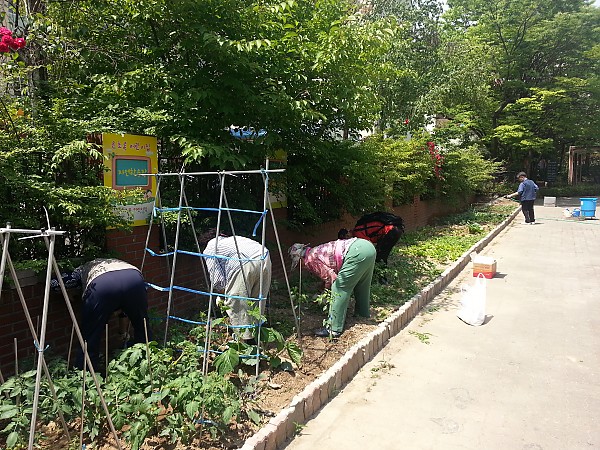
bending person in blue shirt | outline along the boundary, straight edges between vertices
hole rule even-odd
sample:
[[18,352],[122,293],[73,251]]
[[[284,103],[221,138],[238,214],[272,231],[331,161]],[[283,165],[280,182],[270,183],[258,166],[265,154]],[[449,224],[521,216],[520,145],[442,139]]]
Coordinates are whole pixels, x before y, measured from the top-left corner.
[[517,178],[520,182],[517,192],[508,195],[505,197],[510,198],[520,196],[520,200],[523,214],[525,218],[525,224],[535,225],[534,202],[539,188],[533,180],[528,179],[525,172],[520,172],[517,176]]

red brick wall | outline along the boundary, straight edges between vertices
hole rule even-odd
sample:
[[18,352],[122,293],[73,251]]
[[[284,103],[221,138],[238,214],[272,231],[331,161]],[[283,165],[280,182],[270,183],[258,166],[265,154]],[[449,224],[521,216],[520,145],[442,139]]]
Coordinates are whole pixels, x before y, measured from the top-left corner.
[[[352,229],[359,217],[355,217],[347,214],[339,220],[311,227],[307,227],[299,232],[287,229],[281,225],[286,217],[286,209],[276,209],[274,213],[277,224],[277,230],[284,255],[285,263],[289,268],[289,261],[287,257],[287,248],[296,242],[315,245],[337,239],[337,235],[340,228]],[[429,224],[435,218],[464,210],[465,206],[469,204],[467,200],[461,205],[452,205],[442,200],[421,201],[418,195],[413,198],[413,203],[393,208],[389,206],[387,210],[394,213],[403,219],[406,231],[414,230]],[[273,250],[272,254],[273,272],[273,277],[283,279],[283,269],[280,257]],[[275,245],[276,239],[270,220],[268,220],[267,238],[271,245]]]
[[[18,363],[21,371],[23,367],[25,358],[34,356],[35,350],[33,342],[21,303],[15,289],[3,290],[0,299],[0,358],[1,368],[4,376],[14,373],[15,359],[14,340],[17,339]],[[68,349],[72,322],[62,297],[53,293],[50,297],[48,306],[47,343],[51,345],[52,350],[57,349]],[[44,285],[40,283],[34,285],[21,288],[32,322],[38,333],[41,328],[41,321],[44,293]],[[77,304],[73,306],[78,313]]]
[[[35,356],[35,350],[22,307],[15,289],[4,288],[0,296],[0,367],[5,377],[14,373],[15,362],[14,339],[17,338],[18,354],[21,369],[24,358]],[[277,229],[287,268],[287,248],[295,242],[318,244],[336,239],[338,230],[343,227],[351,229],[358,218],[346,215],[341,220],[303,229],[301,233],[285,228],[286,209],[276,209],[274,213],[277,224]],[[72,323],[65,302],[60,293],[50,294],[46,342],[50,347],[49,352],[65,356],[68,352]],[[107,236],[107,248],[115,251],[119,258],[141,267],[148,230],[147,226],[140,226],[130,232],[110,231]],[[433,218],[455,212],[462,208],[450,206],[442,201],[420,201],[417,195],[412,204],[390,209],[404,219],[406,230],[412,230],[425,225]],[[174,285],[201,290],[205,289],[204,272],[198,258],[179,254],[177,258]],[[171,315],[193,319],[199,311],[206,309],[206,296],[174,290],[172,297]],[[143,271],[146,281],[164,287],[169,286],[170,274],[167,258],[146,254]],[[24,296],[35,327],[41,321],[44,293],[44,284],[23,287]],[[149,307],[159,317],[165,317],[168,304],[168,293],[149,289]],[[282,261],[276,251],[272,251],[273,277],[283,279]],[[111,348],[116,348],[118,329],[116,319],[111,319],[109,326]],[[148,246],[155,251],[159,249],[158,227],[153,225]],[[267,234],[270,248],[275,249],[277,240],[269,216]],[[79,319],[80,299],[75,297],[72,302],[75,315]],[[75,338],[74,349],[78,348]],[[154,336],[160,341],[162,336]]]

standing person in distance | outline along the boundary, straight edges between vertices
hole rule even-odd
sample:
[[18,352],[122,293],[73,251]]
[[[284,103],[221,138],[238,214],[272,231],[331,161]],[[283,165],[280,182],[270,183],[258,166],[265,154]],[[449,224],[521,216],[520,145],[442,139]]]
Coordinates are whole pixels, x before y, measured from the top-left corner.
[[517,174],[517,178],[520,183],[517,191],[506,196],[506,198],[512,198],[520,195],[520,202],[522,207],[522,211],[525,219],[524,224],[529,224],[534,225],[535,223],[534,204],[539,188],[536,183],[529,179],[524,171]]

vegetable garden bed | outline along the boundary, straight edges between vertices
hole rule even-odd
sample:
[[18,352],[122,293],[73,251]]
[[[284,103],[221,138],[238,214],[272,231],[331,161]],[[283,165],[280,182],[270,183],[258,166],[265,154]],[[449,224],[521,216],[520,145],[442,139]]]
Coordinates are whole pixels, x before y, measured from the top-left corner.
[[[217,332],[212,340],[216,350],[209,358],[211,372],[202,376],[202,353],[198,351],[204,340],[204,327],[180,327],[165,348],[153,343],[147,348],[142,344],[126,350],[110,362],[107,378],[101,381],[102,390],[123,448],[159,449],[223,449],[238,448],[266,422],[289,404],[290,400],[335,363],[345,352],[438,275],[451,263],[515,210],[515,203],[503,200],[474,207],[464,213],[439,220],[437,224],[405,234],[391,255],[388,268],[377,267],[372,290],[372,319],[352,317],[352,304],[349,309],[346,330],[336,342],[312,336],[313,329],[322,325],[325,315],[318,297],[320,282],[304,274],[300,291],[297,277],[292,276],[293,296],[299,312],[302,339],[298,341],[287,290],[274,285],[270,305],[266,313],[268,324],[263,329],[263,357],[256,377],[256,347],[230,343],[229,336]],[[54,401],[45,382],[42,388],[38,416],[40,420],[35,444],[48,449],[80,449],[81,423],[85,448],[106,450],[117,448],[90,376],[83,380],[81,371],[67,370],[65,361],[58,359],[49,364],[58,399]],[[26,448],[36,372],[30,371],[8,379],[0,388],[0,445],[4,448]],[[58,424],[57,409],[61,410],[70,428],[70,441]],[[81,400],[84,386],[86,399],[82,415]]]

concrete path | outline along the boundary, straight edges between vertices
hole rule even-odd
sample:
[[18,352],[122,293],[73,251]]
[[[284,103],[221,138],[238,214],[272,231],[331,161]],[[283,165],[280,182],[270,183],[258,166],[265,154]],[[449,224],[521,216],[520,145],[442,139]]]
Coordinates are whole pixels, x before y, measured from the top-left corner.
[[460,299],[460,284],[474,282],[469,266],[378,354],[362,368],[353,380],[313,418],[285,448],[289,450],[337,449],[352,450],[492,449],[567,450],[600,448],[600,220],[563,219],[563,203],[559,208],[536,206],[537,225],[521,225],[521,214],[481,252],[497,260],[498,275],[487,282],[487,319],[483,326],[468,326],[456,317]]

